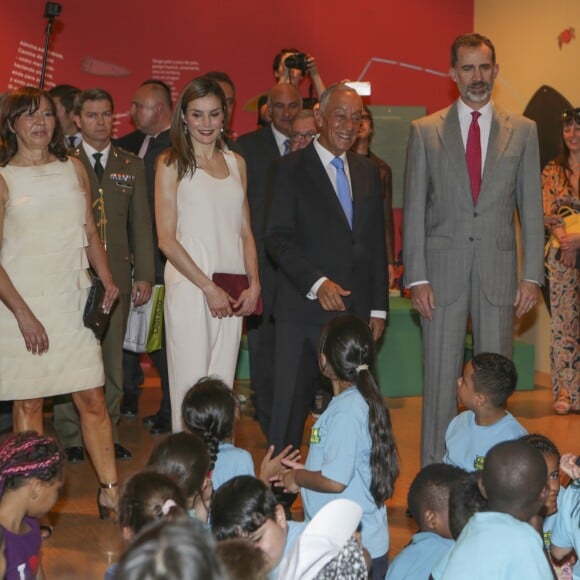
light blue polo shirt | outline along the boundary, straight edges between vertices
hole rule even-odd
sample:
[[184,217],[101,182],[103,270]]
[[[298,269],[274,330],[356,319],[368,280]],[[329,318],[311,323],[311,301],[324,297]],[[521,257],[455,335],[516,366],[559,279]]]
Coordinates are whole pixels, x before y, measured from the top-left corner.
[[506,410],[504,417],[492,425],[486,426],[477,425],[474,411],[468,410],[458,414],[450,423],[445,434],[446,452],[443,459],[444,463],[451,464],[471,472],[483,469],[485,457],[488,451],[499,442],[518,439],[527,434],[527,430]]
[[232,443],[221,442],[218,447],[218,453],[211,479],[214,491],[218,489],[222,484],[237,476],[247,475],[255,477],[253,460],[251,455],[247,450],[235,447]]
[[451,539],[445,538],[433,532],[420,532],[413,535],[410,542],[395,559],[391,562],[386,576],[386,580],[428,580],[435,565],[452,547],[455,542]]
[[[551,543],[556,546],[562,548],[574,548],[577,554],[580,552],[580,480],[575,480],[566,489],[562,495],[561,501],[558,502],[558,510],[551,536]],[[580,580],[580,560],[578,560],[573,569],[573,576],[574,580]]]
[[309,451],[305,468],[310,471],[321,471],[323,476],[346,486],[345,490],[339,494],[323,493],[303,488],[301,492],[306,522],[310,520],[325,505],[334,499],[343,498],[349,499],[359,504],[363,510],[361,525],[362,543],[373,559],[386,555],[389,545],[389,537],[386,506],[377,507],[370,491],[371,477],[370,455],[372,446],[368,425],[368,404],[354,385],[332,399],[327,409],[320,417],[312,428]]

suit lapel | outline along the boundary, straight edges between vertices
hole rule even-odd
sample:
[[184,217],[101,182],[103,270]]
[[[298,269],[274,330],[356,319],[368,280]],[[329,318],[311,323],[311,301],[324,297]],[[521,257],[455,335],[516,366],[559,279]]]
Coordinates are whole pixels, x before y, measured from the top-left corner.
[[456,101],[452,106],[441,113],[441,121],[438,127],[438,132],[442,143],[453,166],[454,172],[453,181],[458,180],[461,190],[471,197],[471,186],[468,173],[464,147],[458,115],[457,106]]
[[486,157],[482,179],[482,192],[488,183],[492,180],[493,173],[503,155],[512,135],[513,127],[509,121],[508,116],[502,113],[497,112],[494,107]]
[[359,154],[348,151],[347,154],[353,201],[353,224],[352,228],[353,232],[357,228],[359,212],[357,210],[358,203],[359,203],[368,184],[367,180],[360,163],[360,156]]
[[98,179],[94,170],[92,164],[85,151],[81,143],[75,152],[77,157],[84,165],[88,175],[91,189],[91,193],[93,201],[98,197],[98,192],[99,184]]
[[313,181],[315,190],[319,192],[329,207],[339,215],[350,232],[350,227],[333,185],[314,147],[313,142],[303,150],[306,169],[309,175]]
[[280,158],[281,156],[279,148],[271,126],[269,125],[263,129],[263,135],[267,148],[271,153],[273,159]]

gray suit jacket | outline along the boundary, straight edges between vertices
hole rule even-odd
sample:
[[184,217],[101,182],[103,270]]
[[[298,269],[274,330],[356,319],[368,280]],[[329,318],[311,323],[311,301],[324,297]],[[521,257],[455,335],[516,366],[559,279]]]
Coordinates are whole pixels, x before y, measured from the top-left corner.
[[519,115],[494,110],[480,193],[477,204],[473,203],[456,103],[448,108],[412,122],[407,154],[405,185],[403,251],[406,285],[426,279],[433,287],[436,305],[445,306],[455,301],[466,286],[471,268],[477,267],[483,290],[491,304],[506,305],[513,303],[517,286],[517,256],[514,217],[516,206],[522,227],[522,242],[524,254],[522,278],[543,283],[543,251],[544,237],[538,142],[535,123]]

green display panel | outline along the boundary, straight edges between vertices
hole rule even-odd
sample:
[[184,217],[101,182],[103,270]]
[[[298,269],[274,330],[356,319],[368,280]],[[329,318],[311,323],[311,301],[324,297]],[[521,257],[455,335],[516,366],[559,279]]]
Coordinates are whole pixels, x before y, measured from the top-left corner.
[[372,151],[390,165],[393,173],[393,207],[398,208],[403,207],[403,190],[406,150],[409,133],[409,129],[411,121],[426,114],[426,107],[382,106],[374,106],[369,106],[372,112],[374,121],[374,134],[371,146]]

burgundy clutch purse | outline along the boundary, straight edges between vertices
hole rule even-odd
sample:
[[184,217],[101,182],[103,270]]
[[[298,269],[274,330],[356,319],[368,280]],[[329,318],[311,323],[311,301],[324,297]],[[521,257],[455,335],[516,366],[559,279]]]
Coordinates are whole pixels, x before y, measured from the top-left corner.
[[[241,293],[245,290],[249,288],[249,284],[246,274],[213,273],[212,281],[228,293],[233,298],[237,300]],[[261,315],[263,310],[262,298],[260,294],[253,315]]]

